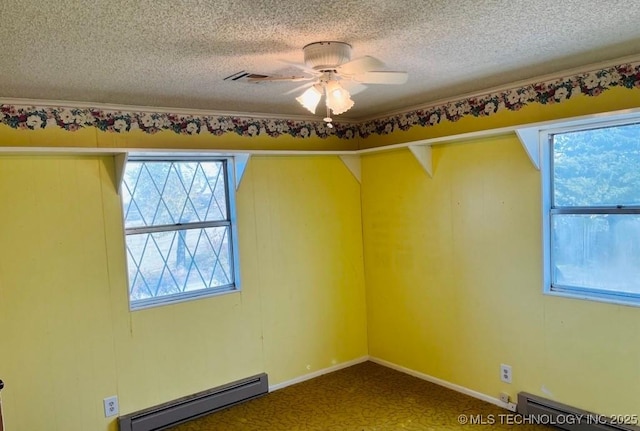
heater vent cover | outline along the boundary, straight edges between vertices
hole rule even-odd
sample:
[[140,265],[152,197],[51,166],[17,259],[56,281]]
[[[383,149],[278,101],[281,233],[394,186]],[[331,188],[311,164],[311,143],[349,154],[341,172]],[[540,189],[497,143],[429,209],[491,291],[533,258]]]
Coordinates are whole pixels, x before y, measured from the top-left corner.
[[268,376],[263,373],[258,375],[244,379],[166,403],[126,415],[119,418],[119,431],[155,431],[164,429],[175,425],[266,394],[268,393]]
[[537,423],[554,426],[559,429],[570,431],[640,431],[640,427],[633,425],[636,418],[632,417],[625,418],[624,415],[618,415],[621,417],[600,415],[579,409],[524,392],[518,393],[517,412],[523,415],[533,423]]

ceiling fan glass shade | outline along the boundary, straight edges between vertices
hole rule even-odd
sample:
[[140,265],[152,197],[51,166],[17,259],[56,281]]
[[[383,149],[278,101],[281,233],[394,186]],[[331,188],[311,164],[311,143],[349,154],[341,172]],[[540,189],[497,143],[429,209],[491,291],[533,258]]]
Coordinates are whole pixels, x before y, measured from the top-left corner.
[[303,94],[295,99],[305,108],[314,114],[322,96],[322,92],[317,88],[317,85],[314,85],[306,90]]
[[348,91],[343,88],[337,81],[329,81],[326,85],[326,105],[337,115],[341,114],[349,110],[354,104]]

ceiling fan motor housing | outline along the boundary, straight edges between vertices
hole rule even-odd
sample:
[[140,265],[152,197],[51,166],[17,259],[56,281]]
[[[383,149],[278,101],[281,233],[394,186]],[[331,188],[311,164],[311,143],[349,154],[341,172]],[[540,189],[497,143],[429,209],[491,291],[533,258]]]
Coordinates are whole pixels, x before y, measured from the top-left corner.
[[316,70],[331,70],[351,60],[351,45],[343,42],[327,41],[322,41],[309,44],[303,47],[304,57],[304,61],[307,66]]

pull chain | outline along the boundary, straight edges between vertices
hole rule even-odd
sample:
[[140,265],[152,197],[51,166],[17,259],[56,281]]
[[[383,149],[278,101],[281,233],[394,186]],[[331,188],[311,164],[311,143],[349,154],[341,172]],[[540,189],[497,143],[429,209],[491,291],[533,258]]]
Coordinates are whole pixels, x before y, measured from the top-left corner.
[[327,127],[331,129],[332,128],[334,127],[332,123],[331,112],[330,108],[327,105],[326,111],[327,109],[327,113],[325,118],[323,119],[326,123]]

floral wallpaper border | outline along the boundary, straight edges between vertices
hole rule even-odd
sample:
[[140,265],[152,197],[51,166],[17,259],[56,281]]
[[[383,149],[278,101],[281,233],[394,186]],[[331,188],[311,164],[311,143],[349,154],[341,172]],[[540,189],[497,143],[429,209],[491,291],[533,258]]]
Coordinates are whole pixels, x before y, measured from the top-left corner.
[[523,87],[510,89],[481,96],[455,100],[442,105],[432,106],[366,122],[359,124],[359,136],[365,138],[373,134],[384,135],[399,130],[405,131],[415,126],[427,127],[436,125],[446,120],[454,122],[466,116],[481,117],[488,116],[504,110],[516,111],[529,104],[537,103],[545,105],[563,102],[578,94],[590,96],[596,96],[613,87],[624,87],[630,89],[640,89],[640,62],[614,66],[594,71],[548,81],[530,84]]
[[454,122],[466,116],[481,117],[491,115],[504,110],[516,111],[527,105],[534,103],[546,104],[561,103],[578,94],[596,96],[613,87],[640,88],[640,62],[619,65],[577,75],[528,85],[481,96],[456,100],[440,105],[431,106],[357,124],[334,123],[334,128],[327,128],[324,122],[277,119],[261,119],[239,116],[214,116],[184,115],[168,113],[138,112],[91,108],[45,107],[0,104],[0,123],[15,129],[28,129],[33,130],[57,127],[69,131],[73,131],[88,127],[95,127],[103,131],[118,133],[139,130],[151,134],[164,130],[186,135],[209,134],[219,136],[230,133],[248,137],[289,135],[296,138],[323,137],[335,136],[341,139],[365,138],[375,134],[384,135],[399,130],[404,131],[416,126],[427,127],[437,125],[444,121]]
[[327,128],[323,121],[315,122],[279,119],[260,119],[237,116],[206,116],[145,112],[115,111],[95,108],[43,107],[0,104],[0,123],[15,129],[26,129],[35,130],[56,127],[70,131],[74,131],[88,127],[95,127],[103,131],[119,133],[137,130],[152,134],[169,129],[177,134],[190,135],[207,134],[219,136],[228,133],[251,137],[264,136],[277,137],[283,135],[288,135],[298,138],[306,138],[314,136],[325,138],[334,135],[343,139],[351,139],[357,135],[357,125],[336,123],[332,129]]

